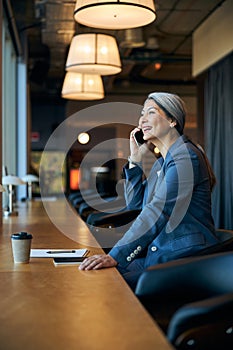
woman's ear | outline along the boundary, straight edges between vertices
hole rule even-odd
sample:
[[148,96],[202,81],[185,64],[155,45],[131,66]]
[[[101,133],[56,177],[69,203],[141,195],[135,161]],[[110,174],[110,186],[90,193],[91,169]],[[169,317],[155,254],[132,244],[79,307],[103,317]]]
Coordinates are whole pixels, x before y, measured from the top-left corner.
[[173,120],[172,122],[171,120],[170,127],[172,128],[176,126],[177,124],[177,122]]

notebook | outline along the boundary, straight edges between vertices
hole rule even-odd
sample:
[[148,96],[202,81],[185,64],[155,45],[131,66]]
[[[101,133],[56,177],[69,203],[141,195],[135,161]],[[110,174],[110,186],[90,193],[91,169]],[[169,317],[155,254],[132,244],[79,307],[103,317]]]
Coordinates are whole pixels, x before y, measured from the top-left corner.
[[87,249],[55,249],[48,248],[46,249],[31,249],[30,256],[32,258],[48,258],[63,257],[61,258],[67,257],[71,258],[84,257],[87,255],[88,251]]

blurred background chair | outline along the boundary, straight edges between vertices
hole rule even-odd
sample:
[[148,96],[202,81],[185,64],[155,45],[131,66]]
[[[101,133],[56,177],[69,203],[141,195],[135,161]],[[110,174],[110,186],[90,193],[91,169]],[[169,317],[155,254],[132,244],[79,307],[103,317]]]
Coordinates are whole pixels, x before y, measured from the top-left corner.
[[88,216],[94,213],[98,213],[113,214],[117,212],[118,213],[126,209],[126,204],[124,196],[112,196],[108,195],[110,196],[105,196],[101,202],[99,197],[98,198],[82,202],[77,210],[77,207],[76,209],[81,218],[85,221],[87,221]]
[[86,223],[100,245],[105,250],[106,254],[113,246],[124,234],[140,212],[140,210],[128,210],[127,207],[124,195],[124,183],[118,183],[117,191],[113,189],[111,193],[104,192],[98,193],[89,190],[83,191],[77,191],[74,193],[69,194],[67,198],[71,205]]
[[113,214],[102,212],[94,212],[89,215],[86,222],[88,224],[91,231],[94,236],[106,253],[108,253],[110,250],[124,234],[129,228],[133,222],[140,212],[140,210],[129,210],[125,209],[121,211]]
[[[224,345],[232,342],[233,312],[229,313],[228,310],[232,310],[233,300],[233,251],[217,252],[217,247],[215,247],[216,251],[212,253],[201,256],[190,257],[168,262],[151,267],[143,272],[138,281],[136,288],[135,293],[144,306],[166,334],[168,338],[177,349],[198,349],[202,350],[213,349],[210,334],[206,329],[212,329],[215,338],[214,343],[219,345],[218,349],[229,349]],[[223,249],[232,249],[232,241],[228,239],[229,246],[225,245]],[[218,249],[222,249],[221,243]]]

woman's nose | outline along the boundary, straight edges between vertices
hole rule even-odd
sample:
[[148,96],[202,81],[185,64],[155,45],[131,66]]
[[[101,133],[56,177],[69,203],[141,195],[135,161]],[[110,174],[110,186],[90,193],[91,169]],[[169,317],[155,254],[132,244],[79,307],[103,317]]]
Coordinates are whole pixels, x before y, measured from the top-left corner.
[[139,124],[138,122],[140,129],[142,126],[144,122],[145,124],[146,118],[146,114],[145,114],[141,115],[141,117],[139,119]]

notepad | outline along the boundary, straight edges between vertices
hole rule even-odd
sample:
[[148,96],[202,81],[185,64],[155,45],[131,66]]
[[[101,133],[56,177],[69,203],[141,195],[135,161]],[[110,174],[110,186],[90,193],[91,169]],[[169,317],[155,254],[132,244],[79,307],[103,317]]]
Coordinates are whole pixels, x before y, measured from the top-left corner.
[[48,258],[63,257],[61,258],[68,257],[66,258],[84,257],[87,255],[88,251],[87,249],[52,249],[49,248],[45,249],[31,249],[30,256],[32,258]]

